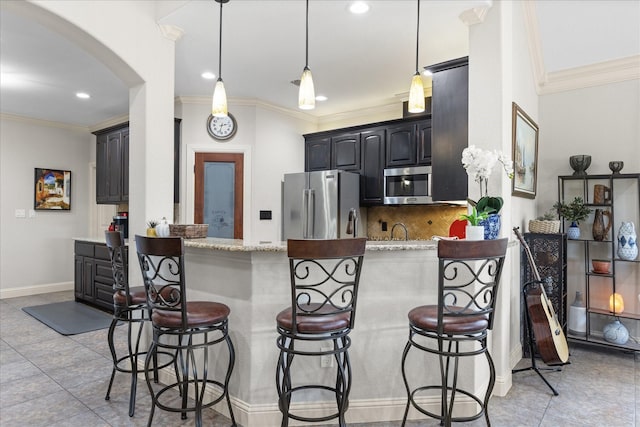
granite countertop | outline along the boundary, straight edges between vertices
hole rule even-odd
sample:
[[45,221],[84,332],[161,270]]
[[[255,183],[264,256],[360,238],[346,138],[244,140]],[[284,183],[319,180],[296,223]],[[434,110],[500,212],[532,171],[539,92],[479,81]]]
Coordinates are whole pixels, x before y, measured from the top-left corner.
[[[267,241],[262,241],[255,243],[250,243],[243,240],[235,239],[207,238],[201,238],[199,239],[184,239],[184,246],[188,248],[195,248],[235,252],[286,252],[286,241],[279,241],[275,242]],[[437,241],[433,240],[411,240],[407,241],[397,240],[371,240],[367,242],[366,250],[371,251],[389,251],[412,250],[435,250],[437,247]],[[73,241],[81,241],[105,244],[105,237],[74,237]],[[132,243],[128,238],[126,244]]]

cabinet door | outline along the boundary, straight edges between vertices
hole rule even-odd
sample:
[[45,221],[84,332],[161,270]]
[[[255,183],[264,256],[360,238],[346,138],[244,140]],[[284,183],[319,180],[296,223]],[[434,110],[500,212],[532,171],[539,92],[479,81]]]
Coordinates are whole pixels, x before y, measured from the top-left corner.
[[82,299],[83,295],[83,288],[84,290],[83,281],[84,277],[83,272],[83,265],[84,265],[83,261],[84,257],[75,255],[74,260],[75,260],[74,267],[74,293],[76,299]]
[[120,130],[112,133],[108,134],[107,147],[107,165],[108,169],[106,173],[107,179],[108,201],[117,203],[121,200],[122,184],[122,153],[121,149],[122,143],[122,136]]
[[361,148],[360,132],[341,135],[331,138],[331,149],[332,155],[331,168],[340,170],[360,172],[360,146]]
[[107,175],[109,170],[108,159],[108,138],[107,134],[97,135],[96,156],[96,203],[100,204],[109,202],[108,191],[108,179]]
[[418,164],[423,165],[432,165],[431,135],[432,129],[430,118],[429,120],[422,121],[417,124]]
[[468,192],[467,183],[468,178],[461,162],[462,151],[468,144],[468,64],[433,73],[432,118],[432,191],[433,201],[459,200],[466,200]]
[[128,129],[121,131],[121,144],[120,148],[121,166],[121,187],[120,202],[128,202],[129,198],[129,130]]
[[94,298],[94,263],[93,259],[89,258],[83,257],[82,264],[82,299],[86,301],[93,302]]
[[331,137],[323,137],[319,138],[310,139],[305,142],[305,171],[331,170]]
[[385,129],[378,129],[376,130],[361,132],[362,163],[360,195],[362,204],[371,205],[382,205],[384,192],[383,172],[385,164],[384,160],[385,152]]
[[410,123],[387,128],[386,149],[386,167],[411,166],[416,165],[417,161],[416,123]]

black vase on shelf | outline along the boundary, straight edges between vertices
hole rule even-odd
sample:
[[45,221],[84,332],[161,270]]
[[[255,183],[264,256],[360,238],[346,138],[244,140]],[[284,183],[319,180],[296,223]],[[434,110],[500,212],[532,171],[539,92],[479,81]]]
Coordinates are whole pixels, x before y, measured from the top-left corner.
[[583,176],[587,175],[586,171],[591,163],[591,155],[572,155],[569,160],[570,165],[574,171],[573,176]]

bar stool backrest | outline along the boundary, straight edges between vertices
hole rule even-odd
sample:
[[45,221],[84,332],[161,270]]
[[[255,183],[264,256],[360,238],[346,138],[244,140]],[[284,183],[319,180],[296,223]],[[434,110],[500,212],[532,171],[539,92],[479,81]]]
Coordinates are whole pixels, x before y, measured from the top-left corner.
[[113,288],[116,292],[123,292],[126,296],[126,301],[130,301],[128,277],[128,264],[126,247],[122,233],[118,231],[105,231],[105,235],[106,245],[109,251],[114,281]]
[[366,238],[355,238],[353,239],[309,240],[288,239],[287,244],[290,269],[292,308],[292,322],[293,332],[297,333],[298,317],[304,317],[311,321],[314,317],[320,319],[338,315],[349,314],[348,330],[354,328],[355,314],[359,283],[366,243]]
[[135,237],[138,257],[143,278],[147,297],[147,303],[151,311],[157,310],[181,312],[182,329],[187,329],[187,320],[184,266],[184,248],[182,238],[178,237],[167,237],[161,238],[136,235]]
[[505,257],[508,239],[504,239],[474,241],[460,240],[441,240],[438,244],[439,272],[438,285],[438,333],[442,335],[447,317],[472,318],[477,319],[479,315],[484,316],[488,323],[488,329],[492,329],[497,293]]

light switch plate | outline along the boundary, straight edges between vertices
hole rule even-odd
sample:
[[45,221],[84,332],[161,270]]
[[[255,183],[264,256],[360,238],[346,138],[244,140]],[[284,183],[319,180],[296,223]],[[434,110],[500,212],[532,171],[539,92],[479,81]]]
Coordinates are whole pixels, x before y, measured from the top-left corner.
[[26,218],[26,213],[25,209],[15,209],[15,217],[18,218]]
[[36,213],[34,209],[29,209],[28,213],[28,217],[30,218],[34,218],[36,217]]

